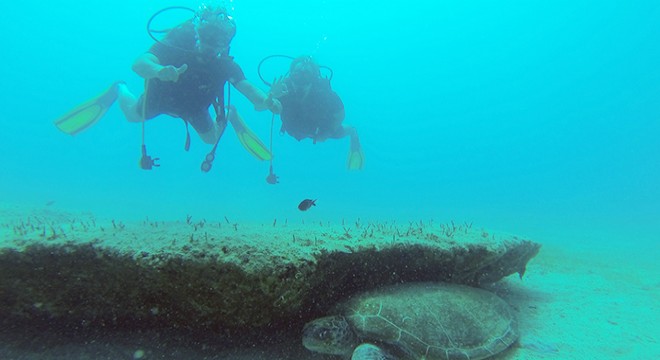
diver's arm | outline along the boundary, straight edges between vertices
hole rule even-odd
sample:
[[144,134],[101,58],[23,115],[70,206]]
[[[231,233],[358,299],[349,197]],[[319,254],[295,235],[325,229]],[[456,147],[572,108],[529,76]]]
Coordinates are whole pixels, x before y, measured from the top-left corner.
[[269,110],[278,115],[281,111],[281,105],[277,99],[273,99],[270,95],[267,96],[264,92],[255,86],[247,80],[243,80],[233,84],[239,92],[241,92],[254,106],[255,110],[260,111]]
[[135,61],[132,66],[133,71],[137,73],[141,77],[148,80],[156,77],[162,81],[170,81],[174,82],[178,81],[179,76],[187,70],[187,63],[178,68],[174,66],[170,65],[165,66],[161,65],[159,60],[153,53],[145,53],[138,57]]

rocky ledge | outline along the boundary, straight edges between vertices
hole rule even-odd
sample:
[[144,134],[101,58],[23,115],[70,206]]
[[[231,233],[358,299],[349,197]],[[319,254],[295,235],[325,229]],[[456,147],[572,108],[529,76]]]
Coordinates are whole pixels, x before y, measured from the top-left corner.
[[528,261],[538,253],[540,244],[507,234],[495,234],[467,223],[397,222],[353,222],[301,224],[274,223],[264,224],[241,224],[226,219],[214,222],[189,218],[178,222],[143,221],[125,224],[116,220],[99,220],[90,215],[41,214],[33,216],[9,218],[3,215],[0,227],[0,317],[17,321],[55,321],[76,328],[91,326],[145,328],[205,329],[230,334],[245,334],[256,330],[277,332],[300,329],[303,323],[324,313],[339,300],[352,294],[384,285],[416,281],[440,281],[476,285],[491,283],[516,272],[522,278]]

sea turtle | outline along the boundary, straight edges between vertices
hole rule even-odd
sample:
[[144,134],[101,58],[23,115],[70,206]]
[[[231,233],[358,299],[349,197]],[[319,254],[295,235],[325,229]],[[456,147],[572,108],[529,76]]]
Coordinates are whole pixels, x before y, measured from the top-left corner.
[[338,305],[333,312],[337,315],[320,318],[306,324],[303,330],[303,344],[307,349],[326,354],[342,355],[353,360],[452,360],[456,359],[477,360],[487,358],[504,350],[518,339],[517,323],[509,305],[493,293],[484,290],[466,286],[440,283],[415,283],[394,286],[358,295]]

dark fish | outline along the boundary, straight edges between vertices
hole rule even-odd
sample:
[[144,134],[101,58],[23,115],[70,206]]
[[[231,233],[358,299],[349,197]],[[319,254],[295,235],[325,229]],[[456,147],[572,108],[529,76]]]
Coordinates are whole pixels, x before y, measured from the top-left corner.
[[298,205],[298,209],[301,211],[305,211],[309,209],[310,207],[315,206],[316,206],[315,202],[317,199],[312,200],[310,199],[305,199]]

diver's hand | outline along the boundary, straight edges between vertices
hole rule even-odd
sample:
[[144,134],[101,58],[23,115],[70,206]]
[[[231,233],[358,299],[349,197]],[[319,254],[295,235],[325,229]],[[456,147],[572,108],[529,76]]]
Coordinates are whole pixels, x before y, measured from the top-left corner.
[[281,102],[277,99],[275,99],[270,92],[264,100],[262,106],[256,106],[255,104],[255,108],[259,111],[266,109],[271,111],[274,114],[280,114],[282,110],[282,106]]
[[281,102],[277,99],[272,99],[272,104],[269,108],[270,111],[275,114],[280,114],[282,111],[282,107]]
[[284,81],[284,76],[281,76],[281,77],[274,79],[270,89],[270,95],[274,98],[276,99],[287,94],[288,94],[288,90],[287,86]]
[[184,64],[180,67],[176,67],[171,65],[163,66],[157,73],[157,78],[162,81],[167,82],[177,82],[180,75],[184,73],[188,68],[187,64]]

